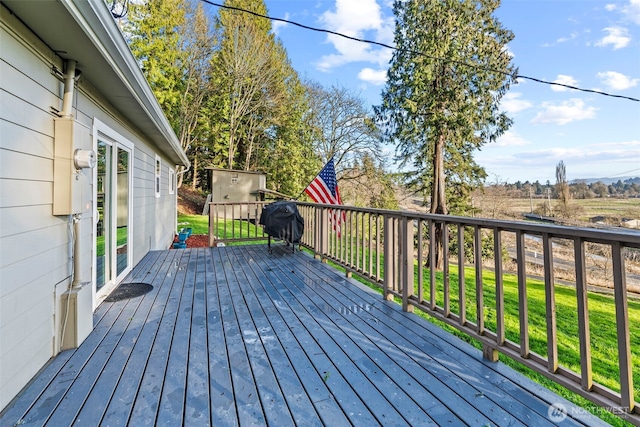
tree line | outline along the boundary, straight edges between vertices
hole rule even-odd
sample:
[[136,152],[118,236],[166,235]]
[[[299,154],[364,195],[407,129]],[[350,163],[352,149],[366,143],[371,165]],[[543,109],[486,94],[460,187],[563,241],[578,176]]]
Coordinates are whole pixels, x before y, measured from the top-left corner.
[[[573,199],[585,199],[611,197],[636,197],[640,195],[640,178],[630,178],[623,180],[619,180],[610,184],[599,181],[589,183],[584,180],[576,180],[567,184],[568,191]],[[532,182],[528,181],[517,181],[514,183],[494,183],[490,186],[498,187],[502,187],[510,197],[521,198],[528,198],[533,195],[536,198],[545,198],[549,196],[554,199],[559,198],[560,194],[557,185],[553,184],[549,181],[543,184],[538,181]]]
[[[333,156],[343,193],[354,194],[359,182],[371,182],[367,197],[351,197],[352,201],[376,207],[396,208],[390,175],[385,171],[378,128],[369,109],[357,94],[337,85],[326,87],[300,76],[292,67],[285,48],[273,32],[270,21],[238,10],[222,9],[216,14],[206,11],[202,3],[194,0],[155,0],[143,2],[129,2],[126,15],[119,22],[132,51],[192,164],[189,170],[177,170],[178,186],[186,185],[194,189],[205,188],[206,168],[212,167],[266,172],[268,188],[296,197]],[[263,0],[226,0],[225,5],[267,16],[266,7]]]
[[[392,188],[398,183],[385,169],[384,157],[393,157],[404,171],[402,183],[421,196],[433,213],[464,215],[472,211],[471,194],[485,182],[487,172],[473,160],[475,152],[508,130],[513,121],[500,109],[500,100],[516,81],[517,71],[506,46],[515,36],[493,16],[501,1],[495,0],[394,1],[393,10],[396,20],[393,53],[380,103],[371,110],[356,95],[338,86],[328,88],[301,78],[291,65],[283,44],[273,33],[270,20],[255,15],[268,15],[264,0],[227,0],[214,16],[206,14],[201,2],[193,0],[152,0],[136,2],[125,0],[104,0],[108,3],[128,2],[129,10],[121,25],[132,50],[192,164],[190,171],[178,171],[179,185],[200,186],[204,166],[265,171],[270,189],[295,196],[301,192],[329,158],[333,157],[345,202],[383,208],[398,207]],[[441,230],[437,228],[435,237],[439,255],[442,251]],[[381,143],[395,147],[395,154],[382,154]]]

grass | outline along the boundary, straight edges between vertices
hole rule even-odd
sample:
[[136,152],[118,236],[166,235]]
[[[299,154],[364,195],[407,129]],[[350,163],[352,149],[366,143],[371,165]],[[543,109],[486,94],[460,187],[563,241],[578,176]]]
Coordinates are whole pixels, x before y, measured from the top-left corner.
[[[117,248],[127,243],[128,234],[127,227],[118,227],[116,233],[117,243]],[[96,237],[96,256],[101,257],[105,255],[105,234]]]
[[[603,216],[620,218],[625,217],[632,218],[636,218],[640,217],[640,205],[637,198],[613,198],[571,199],[570,204],[576,206],[579,212],[579,219],[587,222],[591,218],[597,216]],[[531,202],[528,198],[509,198],[508,201],[510,211],[515,213],[530,212]],[[546,199],[534,199],[533,202],[534,209],[541,203],[547,203]],[[551,206],[555,207],[558,202],[556,199],[551,199]]]
[[[222,239],[239,238],[248,238],[262,235],[261,229],[248,221],[238,220],[231,220],[223,221],[221,220],[216,223],[216,230],[215,235]],[[201,215],[193,215],[179,214],[177,220],[177,231],[183,228],[192,227],[192,234],[197,234],[208,235],[209,231],[209,217]],[[253,243],[267,242],[266,238]],[[231,245],[244,244],[241,242],[233,243],[226,243]]]
[[192,227],[192,234],[208,234],[208,216],[198,215],[191,215],[179,214],[177,218],[177,225],[178,231],[182,228],[188,227]]

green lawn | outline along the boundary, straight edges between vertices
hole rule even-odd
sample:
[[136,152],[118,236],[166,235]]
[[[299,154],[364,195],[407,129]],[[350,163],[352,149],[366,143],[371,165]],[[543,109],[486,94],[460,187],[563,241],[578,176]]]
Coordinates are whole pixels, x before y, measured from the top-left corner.
[[[218,221],[215,235],[221,238],[244,238],[257,236],[261,236],[261,229],[256,227],[254,224],[243,220]],[[209,217],[200,215],[187,215],[179,214],[177,220],[177,233],[183,228],[192,227],[192,234],[199,234],[208,235]],[[243,244],[241,241],[237,243],[227,243],[228,245]],[[266,239],[263,241],[266,243]]]
[[192,234],[208,234],[208,216],[198,215],[187,215],[179,214],[177,220],[177,233],[181,229],[187,227],[192,227]]
[[[116,232],[117,236],[117,248],[127,243],[128,233],[128,227],[119,227]],[[102,257],[105,253],[105,235],[96,237],[96,253],[97,257]]]

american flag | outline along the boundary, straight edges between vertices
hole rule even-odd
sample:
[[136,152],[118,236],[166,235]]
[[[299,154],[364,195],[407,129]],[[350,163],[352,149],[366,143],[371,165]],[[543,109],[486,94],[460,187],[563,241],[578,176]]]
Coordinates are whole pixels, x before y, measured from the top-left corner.
[[[335,168],[333,158],[331,158],[320,172],[304,191],[315,203],[342,205],[336,177]],[[341,218],[344,214],[341,215],[335,211],[330,211],[330,218],[334,229],[337,233],[340,237],[340,228]]]

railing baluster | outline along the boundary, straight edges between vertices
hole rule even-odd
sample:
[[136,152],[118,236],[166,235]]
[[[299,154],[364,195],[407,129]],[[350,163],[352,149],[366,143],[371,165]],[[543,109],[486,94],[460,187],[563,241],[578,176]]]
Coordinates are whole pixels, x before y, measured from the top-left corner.
[[394,288],[394,277],[392,265],[393,261],[393,243],[392,233],[393,223],[393,218],[389,215],[383,215],[384,227],[384,263],[383,284],[384,298],[387,300],[393,300],[393,295],[390,291]]
[[417,228],[417,248],[418,256],[417,254],[418,277],[418,301],[421,305],[424,301],[424,292],[423,288],[424,282],[424,276],[423,272],[424,268],[423,245],[423,220],[419,218]]
[[361,233],[362,233],[360,218],[361,216],[361,212],[355,212],[355,234],[354,238],[355,244],[355,253],[354,270],[359,271],[360,248],[359,242]]
[[369,228],[368,233],[368,250],[369,252],[368,267],[369,276],[374,277],[373,272],[373,263],[372,230],[372,218],[375,216],[369,212],[368,217],[368,224]]
[[381,233],[381,223],[384,217],[381,215],[376,215],[376,275],[379,281],[383,278],[383,274],[381,274],[381,246],[380,244],[382,236]]
[[435,255],[435,221],[433,220],[429,220],[429,252],[428,259],[429,257],[430,280],[430,308],[433,312],[436,308],[437,303],[436,294],[436,278]]
[[224,213],[223,220],[224,218],[223,231],[224,235],[224,239],[228,238],[227,231],[227,210],[228,206],[226,204],[225,206]]
[[520,334],[520,355],[525,358],[528,358],[530,354],[528,316],[529,311],[528,308],[527,287],[526,266],[525,240],[525,236],[523,232],[519,230],[516,233],[516,247],[517,269],[518,288],[519,310]]
[[626,411],[631,411],[635,409],[632,366],[629,325],[627,291],[626,282],[626,275],[622,253],[622,248],[619,242],[614,242],[611,244],[612,254],[612,262],[614,286],[614,295],[616,310],[616,323],[618,347],[621,405]]
[[557,372],[558,366],[557,338],[556,325],[555,290],[555,284],[553,268],[553,243],[548,233],[543,233],[543,252],[545,279],[546,320],[547,322],[547,358],[549,372],[553,373]]
[[476,294],[476,330],[479,335],[483,335],[485,330],[484,323],[484,299],[482,273],[483,275],[482,242],[482,229],[476,225],[474,228],[474,253]]
[[578,237],[574,239],[574,244],[576,283],[576,291],[578,315],[578,324],[581,360],[581,384],[583,390],[590,391],[593,385],[592,372],[590,333],[589,315],[588,308],[588,294],[587,292],[585,252],[584,241]]
[[449,237],[448,224],[445,222],[441,223],[442,231],[442,240],[443,252],[442,256],[443,260],[443,282],[444,302],[443,306],[444,310],[444,316],[449,318],[450,314],[450,274],[449,267]]
[[495,288],[496,310],[496,341],[499,346],[503,346],[505,339],[504,308],[504,288],[503,279],[502,256],[502,249],[501,230],[498,228],[494,228],[494,250],[495,272]]
[[361,212],[360,219],[360,227],[362,230],[360,247],[362,248],[362,256],[360,259],[360,267],[362,272],[366,274],[367,268],[366,258],[367,254],[365,242],[366,240],[367,231],[364,220],[365,216],[364,212]]
[[462,224],[458,224],[458,277],[459,321],[460,326],[466,324],[466,297],[465,274],[465,257],[464,234],[464,227]]
[[402,241],[401,255],[402,261],[401,269],[402,271],[402,292],[403,310],[407,312],[413,312],[413,305],[409,303],[409,299],[413,294],[414,286],[414,282],[413,278],[414,274],[413,251],[413,223],[411,219],[406,216],[403,216],[401,222],[400,240]]

